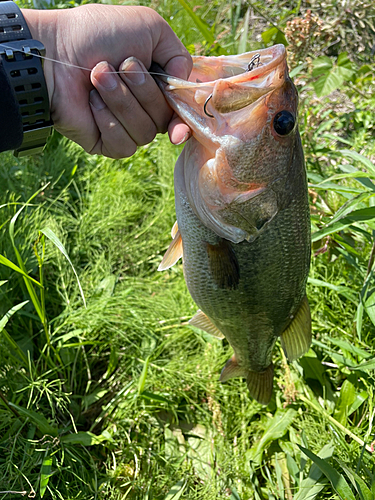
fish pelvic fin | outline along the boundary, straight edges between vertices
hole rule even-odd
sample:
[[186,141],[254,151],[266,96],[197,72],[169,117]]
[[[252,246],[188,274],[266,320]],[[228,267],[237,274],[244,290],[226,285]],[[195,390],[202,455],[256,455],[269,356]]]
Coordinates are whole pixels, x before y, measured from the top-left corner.
[[232,378],[239,377],[246,377],[248,372],[248,370],[243,368],[239,366],[236,359],[234,354],[234,356],[228,360],[226,364],[222,370],[220,377],[220,382],[225,382]]
[[266,405],[270,402],[273,390],[273,381],[274,367],[272,362],[263,372],[248,371],[247,378],[247,387],[252,398],[253,398],[261,404]]
[[226,289],[235,289],[238,287],[240,276],[240,271],[238,261],[235,252],[230,243],[226,240],[222,239],[218,244],[212,245],[206,242],[207,249],[209,268],[214,281],[219,288]]
[[281,344],[285,354],[289,361],[292,361],[298,358],[308,351],[312,340],[311,323],[311,318],[309,305],[306,295],[302,301],[300,306],[292,322],[281,335]]
[[173,266],[183,255],[183,247],[181,235],[176,222],[173,227],[171,233],[173,239],[166,252],[158,268],[158,271],[163,271]]
[[189,324],[204,331],[217,338],[222,339],[225,337],[216,326],[212,322],[208,316],[199,309],[194,316],[189,322]]

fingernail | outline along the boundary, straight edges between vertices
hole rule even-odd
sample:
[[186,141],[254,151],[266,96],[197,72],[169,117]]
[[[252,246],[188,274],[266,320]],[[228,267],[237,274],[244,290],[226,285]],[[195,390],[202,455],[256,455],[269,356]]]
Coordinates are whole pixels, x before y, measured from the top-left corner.
[[99,85],[106,90],[113,90],[117,87],[118,83],[117,75],[111,72],[115,72],[114,68],[106,62],[99,62],[93,70],[95,78]]
[[180,145],[187,141],[190,137],[191,135],[190,131],[188,132],[187,132],[184,136],[182,140],[177,143],[174,144],[176,145]]
[[126,59],[120,68],[123,73],[124,71],[124,76],[133,83],[137,85],[142,85],[145,81],[145,74],[146,68],[142,67],[136,58],[132,57]]
[[98,91],[94,89],[90,91],[90,95],[89,100],[90,103],[95,109],[100,110],[104,109],[106,106],[106,105],[100,96],[101,95],[97,92]]

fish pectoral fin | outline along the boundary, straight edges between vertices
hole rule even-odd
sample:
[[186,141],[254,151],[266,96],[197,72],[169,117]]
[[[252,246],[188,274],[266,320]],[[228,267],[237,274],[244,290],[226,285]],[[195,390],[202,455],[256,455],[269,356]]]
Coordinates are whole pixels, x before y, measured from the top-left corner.
[[[158,268],[158,271],[162,271],[167,269],[173,266],[183,255],[183,247],[181,235],[177,228],[177,231],[162,260]],[[173,233],[173,227],[172,230]]]
[[226,289],[235,289],[238,287],[240,276],[239,264],[234,250],[229,241],[223,239],[218,244],[212,245],[206,242],[209,268],[210,269],[211,275],[214,281],[219,288]]
[[205,313],[200,310],[199,309],[194,316],[189,322],[189,324],[204,331],[217,338],[222,339],[225,337],[216,326],[212,322]]
[[261,372],[249,371],[247,377],[247,387],[252,398],[253,398],[261,404],[266,405],[269,403],[272,395],[273,387],[273,380],[274,368],[272,362],[265,370]]
[[290,362],[298,358],[308,351],[312,340],[311,323],[311,318],[309,304],[306,296],[305,296],[292,322],[281,335],[281,344],[285,354]]
[[178,231],[178,223],[176,220],[171,230],[171,235],[172,239],[174,239]]
[[248,372],[249,371],[239,366],[235,357],[236,356],[231,356],[233,357],[229,359],[226,364],[222,370],[220,377],[220,382],[225,382],[232,378],[239,377],[246,377]]

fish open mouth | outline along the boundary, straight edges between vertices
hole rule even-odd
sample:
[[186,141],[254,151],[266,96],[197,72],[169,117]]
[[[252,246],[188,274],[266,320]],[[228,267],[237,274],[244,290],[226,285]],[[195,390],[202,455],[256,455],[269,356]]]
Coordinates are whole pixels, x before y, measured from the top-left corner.
[[205,57],[193,57],[194,64],[192,73],[189,80],[196,83],[213,83],[219,79],[230,79],[233,84],[240,83],[244,81],[253,82],[252,85],[258,85],[264,83],[265,78],[285,62],[286,56],[285,48],[281,43],[272,47],[233,56]]
[[179,175],[190,205],[195,214],[203,224],[217,235],[234,243],[254,240],[278,212],[278,193],[286,177],[274,164],[276,156],[289,163],[293,146],[293,134],[297,105],[297,94],[288,74],[285,46],[281,45],[233,56],[193,57],[193,70],[188,81],[163,74],[155,78],[172,109],[192,130],[192,137],[182,155],[183,169]]
[[202,56],[193,57],[193,69],[188,81],[166,75],[158,76],[156,80],[163,82],[163,90],[173,98],[174,91],[186,92],[189,96],[191,104],[192,99],[203,108],[204,113],[209,117],[214,118],[216,113],[223,114],[241,109],[253,103],[261,97],[282,85],[288,76],[285,47],[280,44],[272,47],[233,56],[206,57]]

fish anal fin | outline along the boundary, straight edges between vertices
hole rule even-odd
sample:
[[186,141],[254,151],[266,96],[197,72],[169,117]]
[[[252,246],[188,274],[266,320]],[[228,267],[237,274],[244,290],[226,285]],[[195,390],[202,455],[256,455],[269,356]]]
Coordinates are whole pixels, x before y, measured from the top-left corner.
[[218,244],[213,245],[206,243],[208,256],[209,268],[213,279],[219,288],[226,289],[235,289],[238,287],[240,276],[240,271],[238,261],[234,250],[229,242],[223,239]]
[[285,354],[289,361],[292,361],[298,358],[308,351],[311,344],[312,337],[311,326],[311,318],[309,305],[306,295],[302,301],[300,306],[292,322],[281,335],[281,344]]
[[178,229],[162,260],[158,268],[158,271],[162,271],[167,269],[173,266],[183,255],[183,249],[182,238]]
[[247,377],[247,387],[252,398],[253,398],[261,404],[266,405],[269,403],[272,395],[273,387],[273,380],[274,368],[272,362],[265,370],[261,372],[249,371]]
[[233,357],[228,360],[226,364],[222,370],[220,377],[220,382],[225,382],[232,378],[239,377],[246,377],[248,372],[249,371],[239,366],[235,357],[234,355]]
[[225,337],[216,326],[212,322],[205,313],[200,310],[199,309],[194,316],[189,322],[189,324],[204,331],[217,338],[222,339]]

